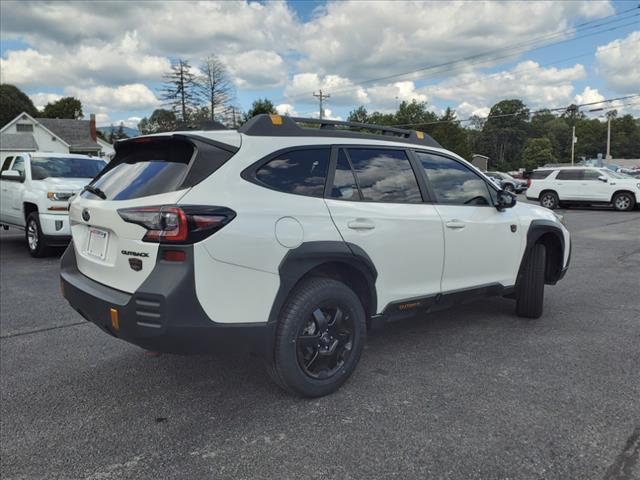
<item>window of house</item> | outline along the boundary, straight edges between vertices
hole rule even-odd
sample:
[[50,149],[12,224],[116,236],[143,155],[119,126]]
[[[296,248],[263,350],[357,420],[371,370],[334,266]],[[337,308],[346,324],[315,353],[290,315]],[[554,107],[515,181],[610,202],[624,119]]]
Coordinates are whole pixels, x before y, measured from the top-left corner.
[[19,132],[25,132],[32,133],[33,131],[33,125],[31,124],[22,124],[18,123],[17,125],[16,123],[16,131]]

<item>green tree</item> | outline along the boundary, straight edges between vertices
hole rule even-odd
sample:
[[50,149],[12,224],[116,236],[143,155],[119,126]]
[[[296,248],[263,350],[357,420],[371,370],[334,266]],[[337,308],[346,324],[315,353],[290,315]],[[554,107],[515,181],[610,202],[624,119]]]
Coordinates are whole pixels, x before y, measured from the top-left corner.
[[611,155],[615,158],[636,158],[640,157],[640,119],[634,119],[630,114],[613,119],[611,123]]
[[22,91],[13,85],[7,84],[0,84],[0,129],[20,114],[24,112],[32,116],[36,117],[38,113],[30,98]]
[[401,102],[397,111],[394,116],[394,124],[406,129],[426,131],[430,133],[434,128],[434,123],[438,121],[437,115],[433,112],[427,110],[427,102],[417,102],[415,99],[410,102],[404,101]]
[[155,109],[149,118],[144,118],[138,123],[138,128],[142,134],[149,134],[167,132],[176,130],[177,126],[177,121],[175,113],[172,111],[164,109]]
[[522,152],[522,160],[526,169],[531,170],[549,163],[554,163],[557,161],[553,154],[553,147],[549,138],[543,137],[541,138],[534,138],[528,139]]
[[434,139],[438,141],[443,147],[456,153],[466,159],[470,161],[472,152],[471,151],[466,130],[459,125],[455,111],[448,107],[442,116],[437,119],[439,123],[433,126],[431,133]]
[[251,108],[245,113],[244,118],[245,122],[257,115],[262,114],[277,114],[275,107],[269,99],[265,98],[263,99],[258,99],[253,102]]
[[496,167],[506,169],[514,169],[521,166],[522,149],[528,136],[529,122],[529,110],[521,100],[515,99],[499,101],[491,109],[483,130],[483,145],[490,151],[484,152],[478,152],[489,156],[492,162]]
[[41,114],[45,118],[76,119],[80,119],[84,117],[80,100],[73,97],[65,97],[56,101],[48,103],[43,109]]
[[186,60],[180,59],[172,65],[170,71],[163,76],[164,80],[164,84],[161,92],[162,98],[177,114],[179,121],[185,124],[189,122],[189,116],[192,110],[197,106],[198,88],[196,77],[190,64]]
[[368,114],[367,110],[364,106],[360,106],[350,112],[346,120],[350,122],[365,123],[369,122],[368,121]]

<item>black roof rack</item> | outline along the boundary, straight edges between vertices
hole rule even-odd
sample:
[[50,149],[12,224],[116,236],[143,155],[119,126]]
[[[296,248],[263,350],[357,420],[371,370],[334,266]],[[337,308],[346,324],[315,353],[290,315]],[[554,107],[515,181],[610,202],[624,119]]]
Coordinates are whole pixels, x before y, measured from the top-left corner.
[[[247,135],[260,136],[288,136],[357,138],[383,140],[399,142],[442,148],[440,144],[427,134],[422,132],[381,125],[323,119],[292,117],[276,115],[261,114],[255,116],[239,128],[238,131]],[[300,125],[318,125],[318,128],[306,128]]]

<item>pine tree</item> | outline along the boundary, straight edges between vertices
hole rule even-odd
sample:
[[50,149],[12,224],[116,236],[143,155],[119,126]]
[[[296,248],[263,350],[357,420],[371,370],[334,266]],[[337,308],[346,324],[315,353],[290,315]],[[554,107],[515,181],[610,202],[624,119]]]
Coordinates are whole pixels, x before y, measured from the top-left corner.
[[179,59],[171,68],[171,70],[163,76],[164,80],[164,86],[161,92],[162,98],[166,103],[170,107],[179,114],[179,120],[183,123],[188,123],[190,111],[197,106],[197,88],[196,77],[192,70],[191,65],[185,60]]

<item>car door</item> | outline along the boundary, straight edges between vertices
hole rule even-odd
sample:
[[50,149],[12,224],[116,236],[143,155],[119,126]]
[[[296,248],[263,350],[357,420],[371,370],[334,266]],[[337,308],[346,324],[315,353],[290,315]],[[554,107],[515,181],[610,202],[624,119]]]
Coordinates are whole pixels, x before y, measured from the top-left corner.
[[571,168],[573,169],[563,169],[558,172],[555,179],[555,188],[560,200],[585,200],[585,195],[582,184],[584,169]]
[[439,294],[444,254],[444,242],[442,220],[432,204],[425,202],[421,191],[409,157],[405,150],[379,147],[347,147],[333,150],[332,165],[325,200],[333,221],[344,240],[361,248],[371,259],[378,273],[376,285],[379,311],[391,302]]
[[[602,202],[609,202],[611,199],[611,192],[610,179],[600,171],[595,169],[587,169],[583,171],[583,177],[580,183],[580,191],[581,199]],[[606,177],[608,181],[599,180],[602,177]]]
[[[24,188],[24,183],[16,180],[3,180],[2,192],[5,197],[3,200],[5,221],[14,225],[24,226],[25,222],[22,205],[22,192]],[[26,174],[25,169],[25,160],[23,156],[16,156],[8,170],[15,170],[21,173],[23,180]]]
[[[8,196],[10,180],[5,180],[0,177],[0,221],[8,222],[9,204],[9,196]],[[13,156],[8,156],[3,160],[2,165],[0,172],[8,170],[13,160]]]
[[494,205],[496,192],[479,174],[460,161],[454,158],[428,152],[415,151],[415,155],[426,175],[431,195],[436,201],[435,206],[444,223],[445,257],[442,281],[442,294],[496,284],[507,286],[514,286],[524,246],[524,233],[519,226],[519,219],[514,209],[497,210]]

